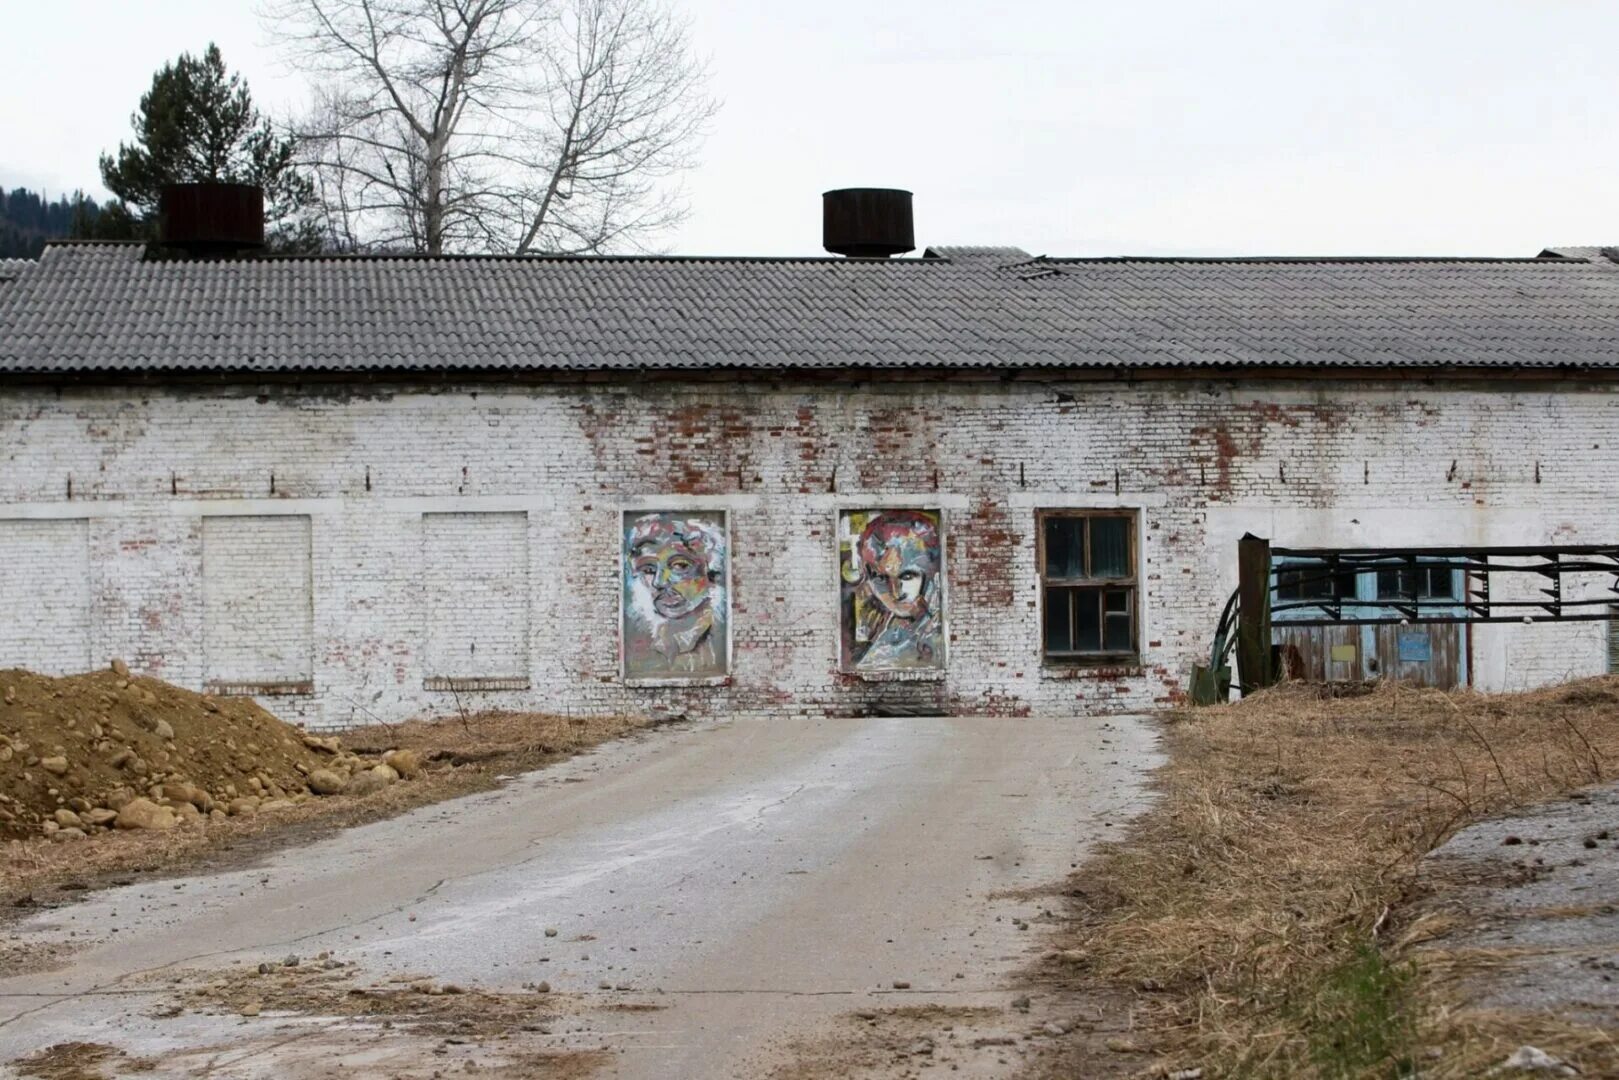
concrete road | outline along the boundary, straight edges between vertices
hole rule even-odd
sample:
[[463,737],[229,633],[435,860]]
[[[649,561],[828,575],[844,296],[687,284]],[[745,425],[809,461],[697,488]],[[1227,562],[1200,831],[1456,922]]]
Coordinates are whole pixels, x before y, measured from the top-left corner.
[[[984,1002],[1005,1006],[1007,976],[1042,948],[1040,910],[1053,902],[1021,891],[1054,883],[1142,804],[1142,776],[1156,763],[1150,726],[1137,718],[1107,718],[812,719],[722,723],[650,734],[509,782],[499,791],[432,806],[273,856],[251,868],[111,889],[0,932],[15,942],[68,941],[78,946],[65,969],[0,978],[0,1062],[70,1040],[105,1043],[160,1063],[155,1075],[238,1077],[320,1075],[297,1051],[302,1038],[325,1067],[379,1034],[363,1022],[270,1015],[248,1019],[189,1008],[177,1016],[157,1006],[173,978],[328,951],[348,962],[362,985],[415,976],[514,994],[543,979],[572,1017],[537,1034],[569,1049],[604,1047],[612,1052],[599,1074],[624,1077],[762,1076],[791,1040],[834,1014],[878,1004]],[[345,1075],[401,1075],[376,1048],[349,1060]]]

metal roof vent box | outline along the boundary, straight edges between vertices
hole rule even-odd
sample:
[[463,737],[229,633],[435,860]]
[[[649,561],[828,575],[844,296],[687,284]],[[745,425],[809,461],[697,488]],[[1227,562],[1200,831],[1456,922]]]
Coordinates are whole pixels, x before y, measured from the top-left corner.
[[912,191],[883,188],[846,188],[823,192],[823,246],[830,252],[850,257],[868,257],[885,258],[915,250]]
[[264,248],[264,191],[256,185],[220,182],[166,184],[160,195],[159,218],[159,242],[162,247],[179,250],[195,257],[220,257],[257,252]]

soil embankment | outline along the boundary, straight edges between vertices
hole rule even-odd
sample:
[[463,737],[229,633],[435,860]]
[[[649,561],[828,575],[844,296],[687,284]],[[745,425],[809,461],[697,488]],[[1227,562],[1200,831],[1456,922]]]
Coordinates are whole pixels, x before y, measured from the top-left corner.
[[558,717],[545,714],[492,712],[355,729],[340,737],[315,735],[280,720],[249,698],[212,697],[131,673],[118,663],[111,669],[57,679],[21,670],[0,671],[0,899],[23,905],[53,902],[141,871],[173,874],[231,851],[233,859],[248,858],[287,844],[303,843],[336,827],[353,825],[492,786],[499,776],[540,767],[649,724],[634,717]]
[[310,735],[281,721],[248,698],[212,698],[151,678],[133,676],[121,665],[114,669],[58,679],[20,670],[0,671],[0,839],[42,835],[75,840],[103,830],[140,828],[164,831],[192,818],[247,815],[317,795],[364,794],[421,771],[416,755],[394,755],[394,764],[345,752],[339,740]]

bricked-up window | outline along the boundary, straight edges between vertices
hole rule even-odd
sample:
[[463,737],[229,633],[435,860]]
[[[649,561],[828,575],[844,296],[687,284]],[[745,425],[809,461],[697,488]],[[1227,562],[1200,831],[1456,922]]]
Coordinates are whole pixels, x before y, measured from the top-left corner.
[[1038,557],[1043,593],[1043,655],[1048,662],[1064,663],[1133,658],[1137,653],[1137,594],[1134,513],[1116,511],[1053,511],[1045,511],[1038,516],[1039,534]]
[[203,644],[206,687],[214,693],[247,695],[313,693],[313,646],[311,520],[305,515],[209,516],[202,521]]
[[55,520],[0,520],[0,613],[0,667],[22,667],[52,675],[76,673],[90,667],[90,576],[87,521],[83,518]]
[[476,512],[468,513],[432,513],[423,515],[423,580],[426,622],[425,689],[433,690],[473,691],[529,688],[530,613],[528,519],[524,512]]

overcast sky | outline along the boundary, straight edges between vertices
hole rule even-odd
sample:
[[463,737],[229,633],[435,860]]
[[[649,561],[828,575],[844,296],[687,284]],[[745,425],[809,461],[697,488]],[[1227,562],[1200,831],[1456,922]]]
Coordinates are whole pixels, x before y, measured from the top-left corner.
[[[711,59],[722,107],[699,168],[688,177],[692,217],[662,245],[681,253],[798,254],[819,252],[819,192],[838,185],[902,186],[915,191],[918,243],[1009,244],[1042,254],[1387,253],[1531,255],[1546,245],[1619,242],[1619,95],[1612,86],[1612,44],[1619,39],[1619,4],[1608,0],[1363,0],[1341,3],[1318,0],[998,0],[682,0],[696,43]],[[98,192],[96,155],[129,135],[128,115],[162,62],[215,40],[264,106],[285,113],[304,99],[304,79],[287,68],[251,0],[5,0],[8,41],[0,71],[0,185]]]

